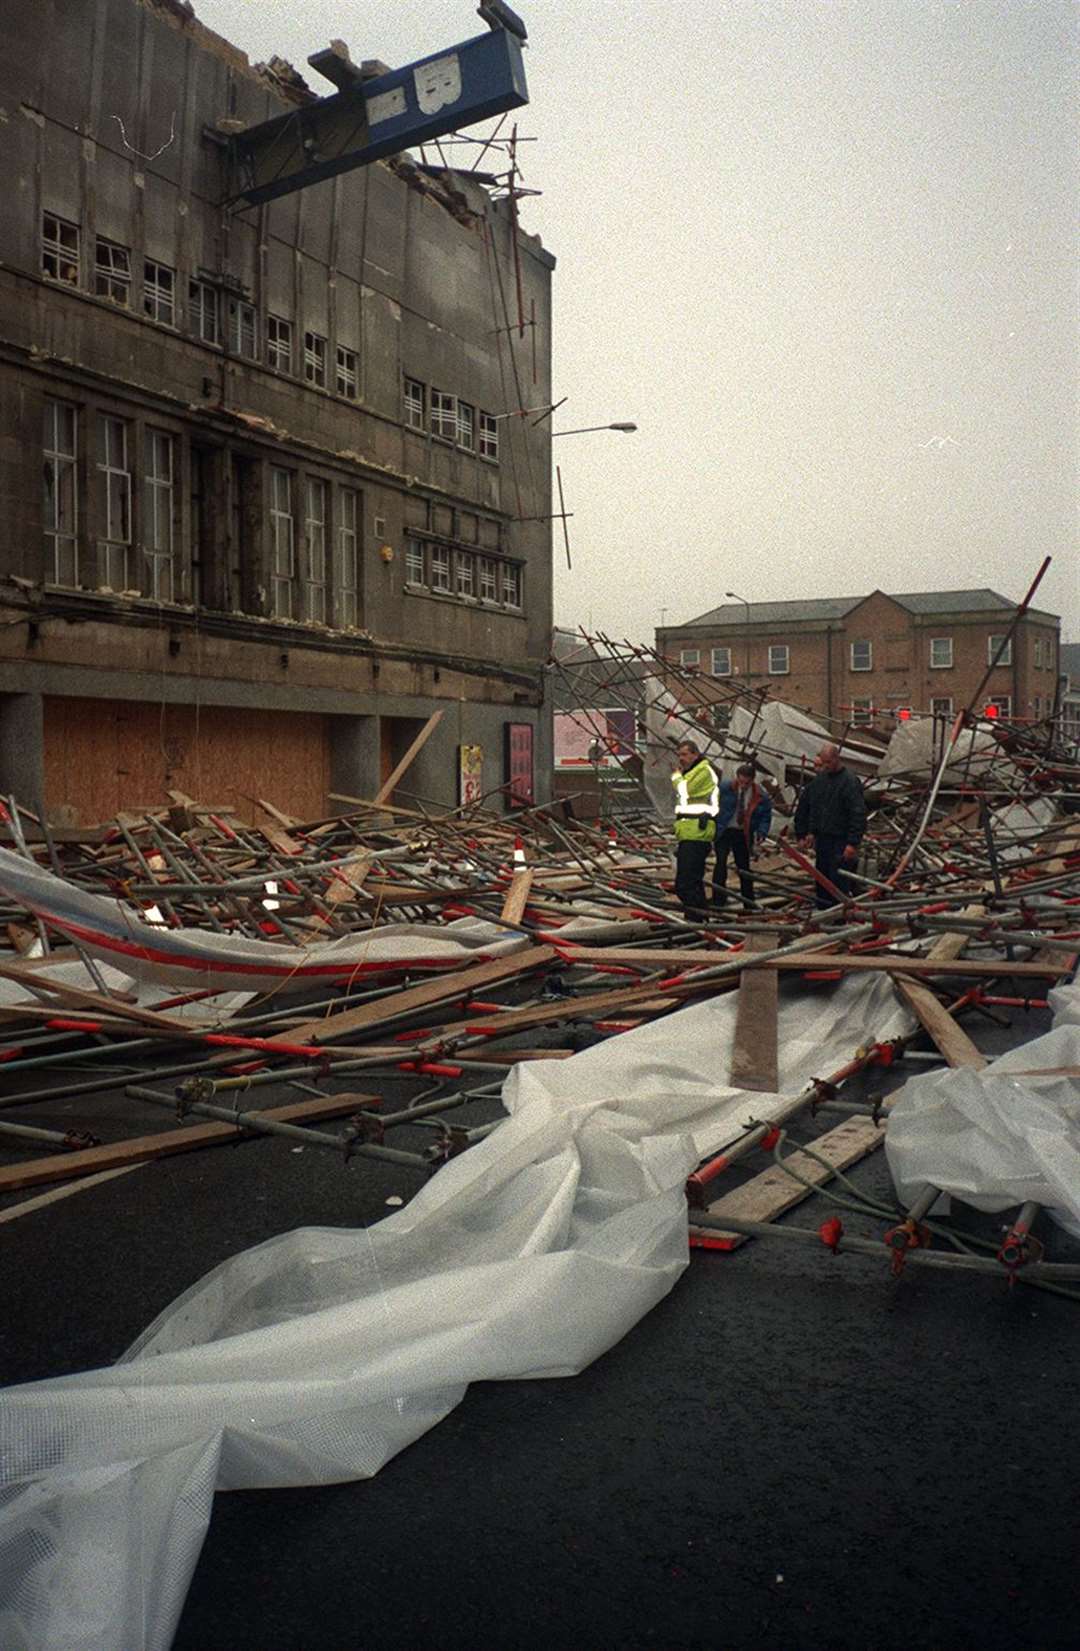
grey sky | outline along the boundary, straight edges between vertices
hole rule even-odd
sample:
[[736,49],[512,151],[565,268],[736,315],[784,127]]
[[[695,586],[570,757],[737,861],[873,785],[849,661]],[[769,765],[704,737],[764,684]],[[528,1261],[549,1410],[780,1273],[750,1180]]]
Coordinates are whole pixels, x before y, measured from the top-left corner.
[[[519,0],[529,31],[530,108],[519,113],[525,183],[544,193],[522,203],[522,220],[556,255],[555,397],[568,396],[556,429],[634,419],[639,433],[571,436],[554,446],[571,512],[572,573],[556,536],[556,620],[635,639],[714,607],[729,588],[752,600],[987,584],[1018,600],[1047,552],[1055,559],[1036,600],[1063,617],[1063,636],[1080,639],[1080,561],[1077,526],[1076,12],[1067,0],[716,0],[684,7],[667,0]],[[344,6],[325,0],[195,0],[198,17],[258,60],[282,54],[306,72],[306,55],[340,35],[354,54],[400,65],[482,30],[470,0],[412,0]]]

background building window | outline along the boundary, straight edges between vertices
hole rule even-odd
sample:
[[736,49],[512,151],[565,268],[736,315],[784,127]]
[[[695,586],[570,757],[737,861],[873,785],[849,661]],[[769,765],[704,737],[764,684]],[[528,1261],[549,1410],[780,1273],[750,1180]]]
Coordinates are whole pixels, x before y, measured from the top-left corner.
[[498,598],[497,573],[497,564],[490,558],[481,556],[478,560],[478,579],[479,595],[482,601],[496,602]]
[[359,557],[359,498],[355,489],[341,488],[339,495],[337,594],[338,624],[343,627],[355,627],[358,621]]
[[423,431],[426,427],[425,402],[425,387],[422,382],[406,377],[404,381],[404,401],[405,419],[408,426]]
[[499,433],[497,420],[487,412],[481,411],[479,415],[479,451],[480,457],[497,462],[499,455]]
[[434,545],[430,549],[430,583],[433,590],[441,592],[450,592],[452,588],[451,577],[451,552],[448,546]]
[[522,570],[519,564],[512,563],[505,563],[502,570],[503,600],[507,607],[518,608],[522,607]]
[[696,648],[682,648],[679,654],[679,662],[682,667],[693,668],[699,666],[700,656],[700,650]]
[[457,433],[457,404],[455,396],[432,388],[431,393],[431,427],[432,435],[455,442]]
[[[987,663],[991,665],[1008,666],[1012,664],[1012,641],[1010,637],[1007,641],[1003,634],[989,636],[988,640]],[[997,657],[998,649],[1002,647],[1004,643],[1000,658]]]
[[305,490],[305,536],[307,556],[305,617],[309,622],[326,624],[327,561],[326,546],[327,522],[327,484],[320,480],[308,477]]
[[228,342],[231,353],[235,356],[251,360],[258,359],[257,328],[257,319],[255,307],[249,303],[231,296],[228,300]]
[[475,409],[471,405],[459,400],[457,404],[457,444],[462,448],[470,452],[474,451],[476,426]]
[[952,668],[953,662],[953,646],[952,637],[946,638],[933,638],[930,642],[930,667],[936,669]]
[[292,373],[292,326],[289,320],[268,314],[266,339],[267,363],[273,370],[285,373]]
[[146,594],[159,601],[173,601],[174,594],[174,440],[165,432],[148,430],[146,434],[143,541],[147,567]]
[[936,697],[931,700],[931,711],[933,715],[951,718],[953,711],[953,700],[951,696],[945,697]]
[[46,277],[75,286],[79,285],[80,239],[79,227],[49,212],[44,212],[42,227],[42,272]]
[[271,484],[270,515],[272,546],[272,606],[274,617],[289,619],[293,617],[293,584],[295,576],[295,530],[292,499],[292,475],[287,471],[272,467],[270,472]]
[[314,387],[326,388],[326,339],[310,330],[304,333],[304,376],[306,381]]
[[44,435],[44,516],[46,559],[46,578],[59,585],[76,588],[78,580],[77,410],[73,405],[48,399],[45,404]]
[[770,645],[768,652],[768,674],[788,674],[790,669],[789,662],[789,645]]
[[868,726],[872,724],[874,716],[873,702],[871,698],[854,698],[852,702],[851,721],[851,727]]
[[95,259],[95,294],[125,308],[130,306],[131,269],[129,249],[100,236],[96,240]]
[[358,396],[358,359],[355,351],[338,345],[335,355],[335,389],[337,394],[351,400],[356,400]]
[[405,540],[405,577],[407,583],[422,586],[426,584],[425,571],[425,547],[422,541],[410,537]]
[[851,671],[868,671],[872,669],[872,643],[868,641],[856,641],[851,643]]
[[98,458],[96,468],[103,479],[104,489],[103,533],[99,543],[99,576],[102,582],[117,592],[128,589],[139,583],[132,578],[129,563],[131,540],[131,477],[128,454],[129,434],[125,420],[104,416],[98,423]]
[[202,342],[213,345],[219,345],[221,341],[219,309],[219,296],[216,289],[208,283],[200,280],[190,280],[189,285],[189,328]]
[[995,708],[997,715],[1001,717],[1009,717],[1011,714],[1011,696],[1006,695],[1002,696],[992,696],[988,701],[988,706]]
[[458,550],[455,554],[455,571],[456,593],[460,598],[470,599],[474,597],[476,579],[475,558],[472,553]]
[[172,326],[175,321],[175,271],[166,265],[147,259],[144,263],[143,294],[143,309],[145,314],[153,320]]
[[732,675],[731,647],[724,647],[714,647],[712,651],[712,675],[722,677],[726,677]]

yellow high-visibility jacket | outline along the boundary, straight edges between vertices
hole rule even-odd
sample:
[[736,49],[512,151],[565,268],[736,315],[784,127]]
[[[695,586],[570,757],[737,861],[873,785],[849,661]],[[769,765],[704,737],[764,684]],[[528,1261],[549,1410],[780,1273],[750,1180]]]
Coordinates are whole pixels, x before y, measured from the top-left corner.
[[673,773],[672,780],[676,795],[675,808],[675,833],[677,841],[711,841],[715,836],[715,819],[719,806],[719,780],[710,763],[702,757],[689,771]]

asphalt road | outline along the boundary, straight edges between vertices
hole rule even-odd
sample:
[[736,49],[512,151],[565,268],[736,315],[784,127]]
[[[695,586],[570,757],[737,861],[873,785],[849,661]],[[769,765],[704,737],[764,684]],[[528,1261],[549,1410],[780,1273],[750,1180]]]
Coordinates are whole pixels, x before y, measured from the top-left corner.
[[[1080,1639],[1076,1554],[1080,1304],[1002,1281],[911,1270],[894,1281],[887,1264],[764,1239],[729,1255],[696,1252],[675,1291],[603,1358],[574,1380],[475,1385],[457,1410],[371,1481],[309,1490],[220,1495],[175,1643],[176,1651],[439,1651],[705,1651],[1072,1651]],[[174,1295],[226,1256],[293,1225],[370,1223],[418,1185],[411,1173],[260,1140],[164,1160],[0,1226],[6,1295],[1,1375],[7,1383],[108,1363]],[[100,1135],[132,1133],[131,1102],[114,1096],[8,1115],[57,1126],[94,1117]],[[854,1172],[864,1191],[886,1195],[888,1174],[880,1152]],[[828,1212],[818,1199],[787,1219],[814,1226]],[[1080,1247],[1051,1235],[1051,1258],[1076,1260]],[[960,1219],[989,1235],[1001,1222],[966,1213]],[[1045,1029],[1045,1018],[1031,1015],[1025,1036]],[[974,1033],[991,1052],[1007,1039]]]

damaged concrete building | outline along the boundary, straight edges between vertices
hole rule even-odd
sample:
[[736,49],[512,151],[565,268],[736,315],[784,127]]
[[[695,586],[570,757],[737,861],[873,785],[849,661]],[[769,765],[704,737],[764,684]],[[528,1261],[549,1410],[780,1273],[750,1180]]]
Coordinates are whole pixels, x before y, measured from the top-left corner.
[[551,625],[550,432],[516,412],[550,403],[551,254],[517,226],[514,204],[491,176],[394,156],[254,207],[237,200],[230,136],[312,100],[302,79],[277,62],[266,70],[201,25],[181,0],[95,0],[37,8],[0,0],[5,39],[0,98],[9,192],[0,206],[0,482],[6,530],[0,552],[0,788],[64,824],[163,803],[170,789],[239,808],[260,794],[300,819],[332,812],[332,794],[372,797],[436,710],[444,714],[408,774],[408,795],[456,806],[463,782],[510,805],[531,801],[551,767],[550,722],[541,691]]

